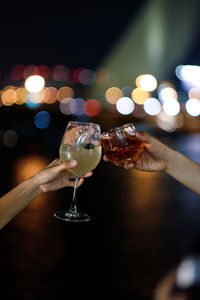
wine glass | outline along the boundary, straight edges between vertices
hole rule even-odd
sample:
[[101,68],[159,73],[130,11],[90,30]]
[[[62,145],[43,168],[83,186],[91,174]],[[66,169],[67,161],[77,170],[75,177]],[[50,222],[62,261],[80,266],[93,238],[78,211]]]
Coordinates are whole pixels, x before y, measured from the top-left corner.
[[78,165],[72,168],[68,169],[68,171],[75,175],[75,180],[73,196],[71,204],[69,211],[64,210],[55,212],[54,216],[59,219],[70,222],[86,222],[90,220],[90,216],[84,213],[78,212],[77,207],[77,192],[78,182],[80,178],[85,174],[96,168],[101,158],[101,133],[100,126],[97,124],[85,122],[70,121],[67,126],[64,133],[61,143],[59,151],[60,158],[62,162],[70,160],[76,160]]
[[142,153],[143,149],[143,142],[136,137],[136,131],[135,127],[133,123],[129,123],[109,130],[110,131],[103,132],[101,138],[101,142],[103,147],[104,153],[107,157],[114,165],[119,166],[127,167],[131,163],[139,159]]

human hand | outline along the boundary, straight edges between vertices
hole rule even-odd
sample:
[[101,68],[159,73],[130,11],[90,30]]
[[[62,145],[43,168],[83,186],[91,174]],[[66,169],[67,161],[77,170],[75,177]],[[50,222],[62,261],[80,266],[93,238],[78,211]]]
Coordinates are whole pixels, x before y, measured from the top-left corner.
[[[143,141],[143,151],[141,156],[138,160],[133,163],[127,164],[127,165],[123,167],[127,169],[132,168],[134,168],[138,170],[145,171],[163,171],[166,169],[168,161],[168,153],[171,149],[169,148],[158,140],[147,133],[145,132],[136,132],[136,133],[137,138]],[[103,159],[106,161],[110,160],[104,155]]]
[[[38,185],[39,185],[41,192],[44,192],[55,191],[62,188],[69,186],[74,186],[74,182],[73,178],[75,178],[73,174],[68,171],[67,169],[75,167],[77,165],[77,161],[73,160],[61,163],[59,159],[57,158],[48,165],[47,167],[43,169],[33,176]],[[90,172],[86,174],[79,180],[78,185],[79,187],[83,182],[85,177],[89,177],[93,174]]]

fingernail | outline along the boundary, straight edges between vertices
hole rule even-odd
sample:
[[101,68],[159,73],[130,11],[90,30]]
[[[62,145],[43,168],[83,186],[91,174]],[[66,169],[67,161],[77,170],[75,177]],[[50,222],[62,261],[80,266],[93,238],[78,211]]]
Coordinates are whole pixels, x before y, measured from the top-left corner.
[[76,165],[76,160],[72,160],[71,162],[70,160],[70,166],[72,167]]

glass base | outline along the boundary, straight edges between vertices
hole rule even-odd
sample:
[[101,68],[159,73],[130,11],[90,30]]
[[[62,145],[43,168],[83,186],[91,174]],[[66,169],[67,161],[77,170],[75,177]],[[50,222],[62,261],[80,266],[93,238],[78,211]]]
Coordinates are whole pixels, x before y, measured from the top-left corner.
[[86,214],[81,213],[77,212],[76,213],[74,212],[70,212],[72,213],[65,211],[58,211],[54,213],[54,218],[55,216],[58,220],[59,219],[69,222],[86,222],[90,221],[90,216],[89,216]]

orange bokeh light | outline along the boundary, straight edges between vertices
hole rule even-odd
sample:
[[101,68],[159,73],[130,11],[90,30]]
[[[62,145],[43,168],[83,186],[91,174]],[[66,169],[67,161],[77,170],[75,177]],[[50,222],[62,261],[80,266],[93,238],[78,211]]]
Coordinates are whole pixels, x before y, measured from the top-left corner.
[[15,91],[13,98],[15,103],[19,105],[24,104],[26,101],[27,93],[28,93],[26,89],[24,88],[17,88]]
[[57,92],[57,99],[60,103],[64,98],[73,98],[74,96],[74,92],[72,88],[67,86],[60,88]]
[[43,89],[41,92],[41,101],[45,103],[50,104],[55,103],[57,100],[57,89],[54,87],[50,87]]
[[150,97],[150,93],[146,91],[141,88],[135,88],[132,92],[131,96],[134,102],[141,105],[141,104],[145,104],[143,103],[147,100],[146,99]]
[[3,90],[2,95],[2,103],[6,106],[10,106],[14,104],[14,99],[15,89],[11,88],[10,88]]
[[120,98],[123,96],[123,93],[120,88],[114,87],[112,87],[108,89],[105,94],[105,97],[108,102],[112,104],[116,104],[116,103],[119,99]]

